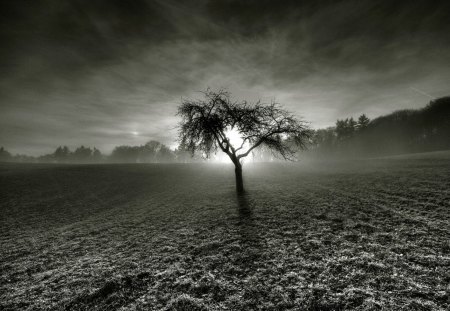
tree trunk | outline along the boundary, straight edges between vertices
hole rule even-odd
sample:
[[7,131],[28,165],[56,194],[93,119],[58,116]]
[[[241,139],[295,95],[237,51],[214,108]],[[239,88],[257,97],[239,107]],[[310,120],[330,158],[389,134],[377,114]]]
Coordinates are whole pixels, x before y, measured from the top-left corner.
[[238,164],[235,164],[235,168],[236,184],[236,189],[237,193],[244,193],[243,179],[242,172],[242,166],[239,162]]

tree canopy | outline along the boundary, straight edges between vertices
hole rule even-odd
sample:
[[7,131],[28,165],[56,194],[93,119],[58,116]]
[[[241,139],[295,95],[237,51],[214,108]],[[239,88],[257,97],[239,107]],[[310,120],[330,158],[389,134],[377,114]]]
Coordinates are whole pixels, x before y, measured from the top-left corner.
[[[190,151],[193,155],[197,152],[201,152],[207,158],[219,149],[229,156],[235,166],[237,191],[243,191],[242,178],[242,166],[241,159],[249,155],[252,151],[261,146],[266,148],[274,154],[278,155],[287,160],[294,160],[297,149],[304,149],[311,138],[312,132],[304,121],[298,119],[291,113],[285,110],[277,103],[264,104],[259,101],[253,104],[246,101],[240,102],[231,101],[229,92],[223,90],[213,91],[208,89],[204,93],[204,100],[184,100],[178,108],[178,114],[182,119],[179,126],[179,138],[181,147]],[[238,136],[239,140],[235,141],[232,136]]]
[[[305,148],[311,136],[311,132],[306,122],[298,119],[291,113],[283,109],[276,103],[264,104],[259,101],[253,104],[246,101],[240,102],[231,101],[229,92],[222,90],[215,92],[208,89],[204,94],[204,100],[184,100],[178,109],[178,113],[182,118],[179,128],[180,145],[193,153],[199,151],[208,157],[219,149],[227,154],[233,162],[238,161],[250,154],[256,147],[263,146],[287,160],[293,160],[297,150]],[[231,131],[237,132],[241,140],[239,145],[233,145],[230,138]]]

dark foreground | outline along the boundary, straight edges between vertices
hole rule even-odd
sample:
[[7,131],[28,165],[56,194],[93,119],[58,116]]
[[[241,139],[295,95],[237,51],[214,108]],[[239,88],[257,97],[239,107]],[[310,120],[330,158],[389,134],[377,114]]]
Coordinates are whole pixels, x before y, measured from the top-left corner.
[[71,310],[253,310],[375,310],[379,309],[430,310],[450,309],[450,156],[445,154],[429,157],[409,157],[323,164],[316,167],[289,164],[247,165],[244,171],[248,194],[238,199],[234,192],[234,172],[230,165],[86,165],[82,166],[30,165],[0,165],[0,272],[0,310],[66,309]]

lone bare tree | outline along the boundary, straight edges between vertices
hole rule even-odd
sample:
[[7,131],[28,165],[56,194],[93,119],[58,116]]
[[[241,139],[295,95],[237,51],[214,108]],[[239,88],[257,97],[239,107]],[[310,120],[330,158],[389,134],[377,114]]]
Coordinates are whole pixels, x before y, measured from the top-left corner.
[[[200,152],[207,159],[219,149],[229,156],[235,167],[236,189],[239,194],[244,192],[242,172],[242,159],[247,156],[256,148],[264,146],[275,154],[286,160],[294,160],[297,149],[304,149],[311,136],[311,132],[306,123],[298,119],[291,113],[283,109],[277,103],[264,104],[259,101],[255,104],[251,104],[245,101],[239,103],[231,101],[229,92],[223,90],[215,91],[208,89],[204,93],[205,100],[183,100],[178,109],[178,114],[182,119],[179,125],[179,135],[180,147],[189,150],[193,156],[195,152]],[[237,143],[234,138],[236,134],[239,139]]]

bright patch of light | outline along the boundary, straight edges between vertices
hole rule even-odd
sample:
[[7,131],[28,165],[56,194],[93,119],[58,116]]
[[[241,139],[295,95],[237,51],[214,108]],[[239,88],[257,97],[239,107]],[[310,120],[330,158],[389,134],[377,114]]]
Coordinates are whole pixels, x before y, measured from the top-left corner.
[[[248,143],[243,144],[243,140],[239,132],[235,129],[230,129],[226,131],[225,130],[225,135],[229,141],[229,143],[234,147],[232,148],[239,149],[236,153],[237,155],[245,153],[248,149]],[[213,160],[214,162],[225,163],[232,163],[232,162],[228,155],[222,152],[219,152],[214,155]],[[242,163],[247,159],[243,158],[242,157],[241,162]]]
[[230,143],[234,148],[238,148],[242,145],[243,139],[242,140],[240,133],[235,129],[234,129],[227,131],[225,134],[227,137]]
[[139,134],[140,133],[136,131],[132,131],[131,134],[134,136],[138,136]]

